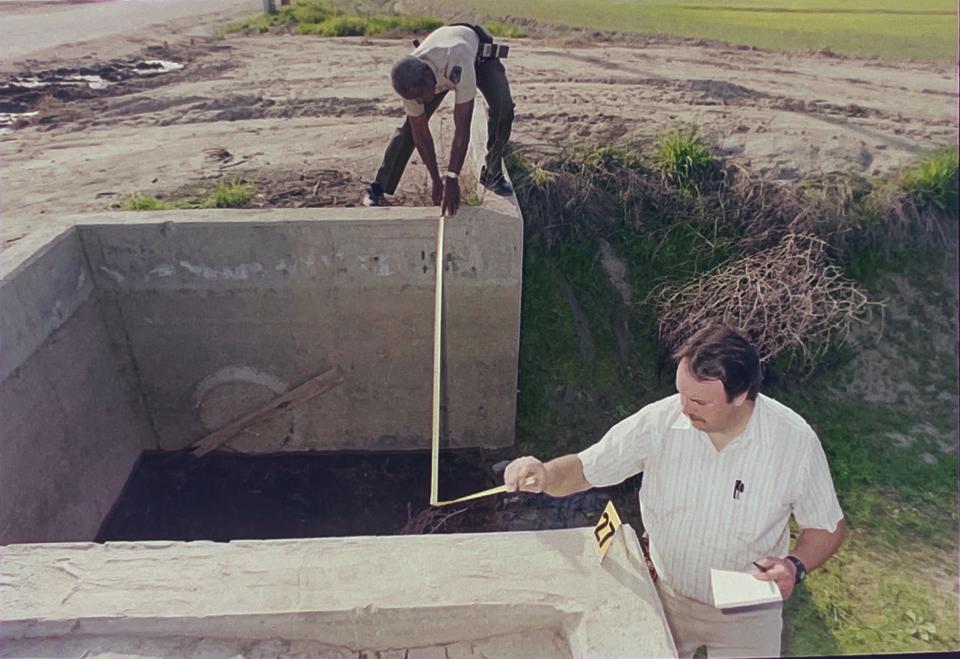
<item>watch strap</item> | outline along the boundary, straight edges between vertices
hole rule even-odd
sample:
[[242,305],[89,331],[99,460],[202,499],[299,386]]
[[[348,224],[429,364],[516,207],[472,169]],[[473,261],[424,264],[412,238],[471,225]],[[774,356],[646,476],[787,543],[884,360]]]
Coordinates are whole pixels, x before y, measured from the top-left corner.
[[790,561],[796,568],[795,584],[798,584],[802,582],[806,576],[807,572],[807,568],[800,559],[792,555],[787,555],[784,560]]

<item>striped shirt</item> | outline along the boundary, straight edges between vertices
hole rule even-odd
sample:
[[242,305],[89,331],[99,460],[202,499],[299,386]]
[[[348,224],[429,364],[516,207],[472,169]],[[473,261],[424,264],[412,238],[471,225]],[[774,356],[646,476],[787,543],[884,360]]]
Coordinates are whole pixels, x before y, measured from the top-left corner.
[[[435,93],[455,91],[455,104],[465,103],[474,99],[477,93],[475,63],[480,42],[478,36],[471,28],[463,26],[444,26],[431,33],[410,55],[425,62],[430,66],[436,78]],[[426,109],[420,101],[404,99],[403,103],[407,116],[421,116]],[[455,67],[460,70],[454,72]]]
[[[788,518],[792,513],[799,527],[834,531],[842,516],[823,450],[815,433],[799,415],[771,398],[759,394],[745,430],[718,452],[707,434],[695,428],[682,412],[679,393],[649,405],[615,425],[599,442],[579,453],[587,481],[597,487],[614,485],[637,473],[644,472],[639,498],[643,522],[650,538],[651,558],[661,579],[676,592],[707,604],[713,603],[709,568],[750,571],[753,561],[767,556],[785,556],[789,546]],[[733,491],[739,482],[740,490],[736,499]]]

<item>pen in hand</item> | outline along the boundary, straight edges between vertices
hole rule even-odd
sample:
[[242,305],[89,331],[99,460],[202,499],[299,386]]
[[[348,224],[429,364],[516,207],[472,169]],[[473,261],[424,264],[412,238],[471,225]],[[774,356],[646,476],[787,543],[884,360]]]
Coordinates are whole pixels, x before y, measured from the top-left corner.
[[762,572],[764,572],[764,573],[770,569],[769,567],[764,567],[755,561],[752,561],[752,564],[756,567]]

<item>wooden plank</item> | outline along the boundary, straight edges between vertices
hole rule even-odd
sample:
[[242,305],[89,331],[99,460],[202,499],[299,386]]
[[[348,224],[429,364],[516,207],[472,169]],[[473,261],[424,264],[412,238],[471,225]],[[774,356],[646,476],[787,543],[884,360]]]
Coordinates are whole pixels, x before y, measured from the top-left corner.
[[279,416],[298,406],[315,398],[343,382],[343,376],[338,366],[324,372],[256,409],[232,421],[208,435],[194,444],[193,455],[200,457],[220,447],[247,427]]

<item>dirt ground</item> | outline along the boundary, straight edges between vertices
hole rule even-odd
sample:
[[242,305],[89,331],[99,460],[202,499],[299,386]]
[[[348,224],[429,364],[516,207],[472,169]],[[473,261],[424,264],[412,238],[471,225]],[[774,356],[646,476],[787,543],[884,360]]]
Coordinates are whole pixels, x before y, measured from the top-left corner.
[[[410,48],[408,39],[322,38],[303,36],[213,36],[227,16],[222,13],[202,19],[176,19],[164,27],[49,49],[24,62],[0,58],[0,113],[14,113],[0,132],[0,177],[3,217],[0,239],[4,245],[66,214],[111,209],[133,192],[164,196],[194,192],[222,178],[248,180],[257,184],[256,206],[355,206],[362,184],[373,176],[385,144],[403,114],[387,80],[390,63]],[[730,158],[782,180],[845,170],[873,176],[900,168],[924,149],[957,141],[957,80],[950,65],[923,63],[890,63],[820,54],[785,54],[693,41],[638,37],[629,41],[593,42],[581,33],[538,39],[515,39],[507,66],[517,108],[514,147],[533,153],[563,146],[639,143],[673,128],[694,124]],[[426,187],[422,168],[411,166],[394,203],[423,203]],[[71,75],[113,74],[102,89],[62,82]],[[182,70],[141,75],[153,59],[183,64]],[[37,87],[31,79],[60,79],[60,85]],[[451,122],[449,110],[433,121]],[[444,155],[448,147],[441,138],[438,150]]]

